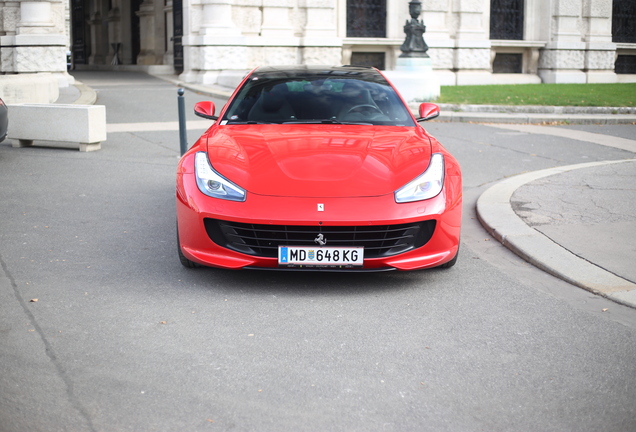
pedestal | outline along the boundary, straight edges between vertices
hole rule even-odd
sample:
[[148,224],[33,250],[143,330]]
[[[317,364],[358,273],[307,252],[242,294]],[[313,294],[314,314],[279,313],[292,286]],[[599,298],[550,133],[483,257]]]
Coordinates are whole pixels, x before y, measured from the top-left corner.
[[418,102],[433,101],[440,97],[440,85],[439,80],[433,71],[431,58],[425,57],[399,57],[396,62],[396,69],[392,71],[385,71],[383,72],[398,90],[406,102]]

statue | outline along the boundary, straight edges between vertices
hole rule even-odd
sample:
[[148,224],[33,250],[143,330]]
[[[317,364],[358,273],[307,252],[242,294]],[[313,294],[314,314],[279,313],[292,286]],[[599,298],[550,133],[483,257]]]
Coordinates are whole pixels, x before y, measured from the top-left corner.
[[427,53],[428,47],[423,38],[426,28],[423,22],[418,19],[422,10],[422,4],[420,0],[409,0],[409,12],[411,19],[406,21],[404,28],[407,37],[401,47],[402,54],[396,59],[395,70],[389,70],[383,71],[399,91],[407,102],[435,101],[440,95],[440,81],[433,69],[433,62]]
[[428,47],[423,38],[423,34],[425,33],[426,27],[422,21],[417,19],[421,13],[421,2],[418,0],[413,0],[409,2],[409,12],[412,20],[407,20],[404,29],[406,36],[406,38],[400,49],[401,49],[402,53],[399,57],[412,57],[427,58],[429,57],[427,53]]

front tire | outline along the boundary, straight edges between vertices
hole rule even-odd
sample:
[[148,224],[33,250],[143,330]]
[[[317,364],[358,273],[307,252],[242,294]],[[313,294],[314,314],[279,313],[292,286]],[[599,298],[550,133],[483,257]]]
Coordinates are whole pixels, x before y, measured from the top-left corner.
[[181,245],[178,232],[178,226],[177,229],[177,240],[178,256],[181,263],[184,267],[192,269],[193,268],[198,268],[205,267],[200,264],[190,260],[186,257],[184,255],[181,248]]
[[456,254],[453,258],[453,259],[437,267],[438,268],[443,269],[447,269],[453,267],[456,263],[458,259],[459,253],[459,246]]

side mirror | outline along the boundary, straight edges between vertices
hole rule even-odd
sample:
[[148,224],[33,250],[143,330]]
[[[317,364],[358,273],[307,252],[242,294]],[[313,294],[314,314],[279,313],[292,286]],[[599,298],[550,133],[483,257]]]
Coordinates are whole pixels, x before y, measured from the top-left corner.
[[418,122],[430,120],[435,118],[440,115],[440,108],[436,104],[430,103],[422,103],[419,107],[419,118],[416,119]]
[[209,101],[203,101],[195,104],[194,109],[195,114],[200,117],[212,120],[217,120],[219,116],[215,116],[215,106],[213,102]]

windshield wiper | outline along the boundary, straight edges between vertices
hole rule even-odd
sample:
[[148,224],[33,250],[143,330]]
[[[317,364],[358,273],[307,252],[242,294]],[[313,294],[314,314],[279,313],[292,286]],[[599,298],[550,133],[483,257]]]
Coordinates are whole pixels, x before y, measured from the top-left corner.
[[373,125],[372,123],[362,122],[351,122],[341,121],[334,119],[319,119],[315,120],[302,120],[286,121],[282,124],[329,124],[350,125]]
[[277,124],[277,122],[273,122],[253,121],[243,121],[229,120],[224,124],[233,125],[252,124]]

